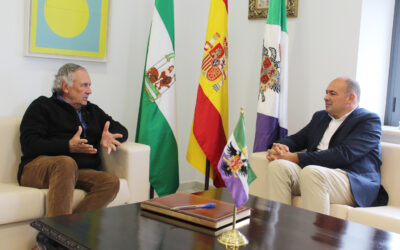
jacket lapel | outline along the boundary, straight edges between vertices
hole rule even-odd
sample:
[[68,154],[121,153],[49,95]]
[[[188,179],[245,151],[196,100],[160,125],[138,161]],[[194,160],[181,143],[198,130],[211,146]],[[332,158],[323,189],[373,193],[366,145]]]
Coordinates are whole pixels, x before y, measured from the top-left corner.
[[309,151],[315,151],[325,132],[331,120],[331,117],[327,114],[329,113],[325,113],[324,115],[325,116],[321,118],[321,123],[319,124],[317,124],[317,129],[315,130],[314,139],[313,139],[311,147],[310,147]]
[[333,134],[329,143],[329,148],[330,148],[335,145],[334,143],[337,138],[338,137],[343,134],[343,133],[340,132],[343,132],[347,134],[348,132],[345,131],[344,128],[349,128],[352,126],[348,126],[352,120],[353,122],[353,118],[357,116],[359,109],[360,108],[356,108],[342,123],[337,129],[334,134]]

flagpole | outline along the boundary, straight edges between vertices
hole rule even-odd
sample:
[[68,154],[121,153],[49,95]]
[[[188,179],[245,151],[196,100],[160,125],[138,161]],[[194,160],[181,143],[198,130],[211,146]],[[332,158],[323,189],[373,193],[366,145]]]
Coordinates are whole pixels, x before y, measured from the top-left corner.
[[209,188],[209,184],[210,168],[210,160],[209,162],[208,158],[206,158],[206,166],[205,181],[205,185],[204,190],[208,190]]
[[236,205],[234,205],[233,220],[233,225],[232,230],[235,230],[236,226],[236,219],[237,209]]
[[151,184],[150,186],[150,190],[149,193],[150,199],[153,199],[154,197],[154,188]]

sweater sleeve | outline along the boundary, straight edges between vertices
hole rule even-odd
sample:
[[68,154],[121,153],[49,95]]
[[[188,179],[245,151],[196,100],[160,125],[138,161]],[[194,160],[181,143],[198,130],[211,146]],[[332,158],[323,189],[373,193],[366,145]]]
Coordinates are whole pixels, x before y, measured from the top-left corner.
[[53,138],[48,136],[49,126],[49,118],[50,114],[45,111],[48,110],[39,103],[43,102],[45,97],[40,97],[33,102],[31,104],[26,111],[21,122],[20,129],[20,138],[21,148],[24,155],[29,157],[33,157],[41,155],[50,155],[69,154],[69,149],[68,140],[57,138]]
[[123,142],[127,140],[128,138],[128,131],[122,124],[117,121],[113,120],[111,116],[108,116],[107,121],[110,121],[110,126],[109,131],[114,134],[117,133],[122,134],[123,137],[117,139],[118,141]]
[[109,132],[113,134],[119,133],[120,134],[124,137],[116,139],[122,143],[128,139],[128,130],[119,122],[115,120],[109,115],[104,112],[101,108],[94,104],[92,104],[97,110],[96,114],[97,113],[100,115],[101,119],[101,128],[103,129],[106,122],[109,121],[110,121]]

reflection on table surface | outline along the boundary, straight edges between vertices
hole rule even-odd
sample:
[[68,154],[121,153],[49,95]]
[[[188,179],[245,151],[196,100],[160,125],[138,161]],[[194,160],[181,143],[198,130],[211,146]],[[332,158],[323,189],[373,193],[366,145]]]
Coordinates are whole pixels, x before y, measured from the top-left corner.
[[[253,208],[249,222],[239,228],[240,232],[248,238],[249,244],[239,249],[390,249],[400,249],[400,235],[392,233],[355,223],[260,198],[251,195],[245,206]],[[141,215],[140,203],[102,209],[85,213],[41,219],[37,221],[53,234],[53,238],[57,237],[66,239],[75,244],[91,249],[211,249],[225,249],[225,247],[219,244],[215,236],[211,235],[204,231],[193,231],[186,227],[179,226]],[[232,202],[232,198],[226,189],[216,189],[207,191],[196,193],[211,198]]]

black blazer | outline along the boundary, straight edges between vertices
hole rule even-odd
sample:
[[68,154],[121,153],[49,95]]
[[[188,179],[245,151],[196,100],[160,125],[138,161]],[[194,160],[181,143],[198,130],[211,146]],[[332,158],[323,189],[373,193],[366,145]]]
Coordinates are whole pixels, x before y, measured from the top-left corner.
[[331,120],[331,118],[325,110],[316,112],[313,116],[309,124],[294,135],[282,139],[277,142],[287,145],[292,153],[306,149],[306,152],[302,152],[298,153],[300,167],[304,167],[310,165],[317,165],[332,168],[339,168],[345,170],[348,174],[352,192],[357,205],[362,207],[371,206],[386,205],[388,201],[388,195],[381,185],[381,176],[380,172],[381,160],[380,142],[381,134],[381,124],[380,119],[377,115],[362,108],[356,108],[343,122],[336,131],[329,142],[328,150],[316,151],[319,143]]

